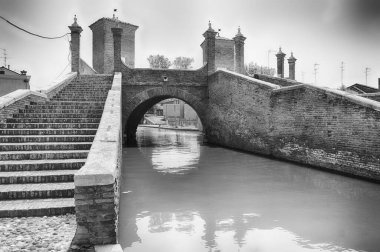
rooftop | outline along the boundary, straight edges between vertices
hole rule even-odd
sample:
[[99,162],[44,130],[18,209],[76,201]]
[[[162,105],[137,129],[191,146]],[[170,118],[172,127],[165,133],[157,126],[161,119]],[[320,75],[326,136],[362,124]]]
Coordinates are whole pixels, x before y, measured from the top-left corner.
[[97,23],[105,20],[107,21],[118,22],[122,24],[128,25],[136,28],[136,30],[139,26],[134,25],[126,22],[120,21],[121,20],[110,18],[104,17],[102,18],[101,18],[96,21],[89,26],[90,28]]

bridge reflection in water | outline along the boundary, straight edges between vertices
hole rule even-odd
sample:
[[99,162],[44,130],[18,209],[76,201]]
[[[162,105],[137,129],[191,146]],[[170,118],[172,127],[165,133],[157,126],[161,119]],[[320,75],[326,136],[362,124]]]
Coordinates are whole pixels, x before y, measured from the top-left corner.
[[379,251],[380,245],[379,233],[380,227],[380,185],[312,169],[307,167],[214,146],[202,145],[202,137],[200,133],[142,128],[138,128],[138,147],[123,149],[123,162],[120,209],[119,241],[125,251],[159,251],[166,252],[225,251],[290,252],[305,251]]

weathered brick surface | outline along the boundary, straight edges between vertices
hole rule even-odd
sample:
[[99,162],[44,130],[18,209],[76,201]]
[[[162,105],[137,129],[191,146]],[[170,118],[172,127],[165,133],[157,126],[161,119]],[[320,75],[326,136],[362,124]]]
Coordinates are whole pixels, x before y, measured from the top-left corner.
[[117,197],[118,187],[116,180],[114,184],[108,185],[75,187],[75,204],[77,224],[77,229],[74,240],[74,244],[103,244],[116,243],[117,215],[118,207],[115,203],[115,197]]
[[272,96],[272,111],[273,129],[271,133],[273,137],[273,148],[272,152],[274,156],[357,175],[376,179],[380,179],[380,111],[356,103],[346,98],[324,90],[310,88],[304,86],[300,88],[274,92]]
[[93,32],[93,66],[95,70],[99,73],[113,73],[114,67],[114,51],[113,36],[110,28],[116,27],[118,23],[119,27],[123,29],[123,32],[121,40],[121,56],[126,59],[126,64],[130,67],[134,68],[135,56],[135,32],[138,27],[134,25],[122,22],[118,22],[111,19],[106,18],[102,18],[97,21],[90,26]]
[[[218,68],[225,68],[231,71],[234,71],[234,41],[231,39],[224,38],[222,37],[216,36],[215,41],[215,67]],[[203,52],[203,63],[206,64],[207,62],[207,49],[206,45],[207,43],[206,39],[201,45]]]
[[211,76],[209,83],[209,101],[207,119],[208,128],[206,132],[208,141],[230,147],[266,154],[270,154],[271,141],[268,133],[270,128],[270,95],[273,88],[253,79],[249,80],[233,74],[221,71]]
[[4,123],[6,122],[6,118],[9,117],[13,114],[17,113],[20,109],[24,109],[26,105],[28,105],[32,103],[33,102],[44,102],[48,99],[35,95],[30,95],[18,101],[17,101],[10,105],[0,109],[0,123]]
[[270,155],[281,158],[376,180],[380,180],[380,111],[370,101],[366,102],[365,99],[358,101],[351,97],[307,85],[295,86],[291,88],[267,87],[261,83],[224,71],[219,71],[211,76],[209,84],[209,101],[207,121],[207,137],[208,141],[226,146]]
[[[148,69],[130,69],[123,65],[123,81],[122,85],[123,99],[123,124],[124,134],[127,135],[127,140],[134,140],[137,126],[144,113],[151,107],[159,101],[169,98],[177,98],[184,101],[194,108],[203,122],[205,122],[206,113],[208,101],[207,70],[207,66],[197,70],[170,70]],[[164,81],[165,76],[167,81]]]

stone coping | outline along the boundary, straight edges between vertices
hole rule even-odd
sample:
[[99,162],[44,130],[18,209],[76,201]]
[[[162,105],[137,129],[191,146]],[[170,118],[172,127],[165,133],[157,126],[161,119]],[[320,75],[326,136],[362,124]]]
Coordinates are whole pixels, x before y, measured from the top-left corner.
[[254,75],[258,75],[256,76],[261,77],[269,79],[276,81],[284,82],[289,84],[292,85],[303,84],[302,82],[298,82],[298,81],[286,78],[276,77],[278,76],[272,76],[264,74],[259,74],[257,73],[252,76],[254,79]]
[[259,85],[267,87],[273,89],[279,89],[281,86],[267,82],[253,78],[248,76],[224,69],[218,68],[215,74],[219,72],[221,72],[236,76],[244,79],[255,84],[259,84]]
[[75,186],[93,186],[114,184],[117,173],[119,149],[122,143],[121,142],[121,73],[115,73],[111,90],[109,91],[100,123],[94,140],[85,164],[80,170],[75,173],[74,178]]
[[377,93],[369,93],[361,94],[357,94],[358,96],[367,97],[371,97],[380,96],[380,92],[375,92]]
[[29,90],[30,89],[19,89],[0,97],[0,109],[1,109],[10,105],[30,95],[34,95],[42,97],[47,99],[47,95],[43,93],[38,92]]
[[286,87],[282,87],[273,91],[273,93],[280,93],[285,92],[291,90],[302,89],[302,88],[315,90],[332,96],[344,99],[362,106],[367,107],[373,109],[377,111],[380,111],[380,102],[379,102],[363,97],[354,94],[346,93],[348,92],[338,90],[320,87],[309,84],[299,84],[301,85],[297,85]]
[[55,80],[44,90],[42,90],[40,91],[44,93],[49,97],[54,96],[57,89],[61,87],[63,88],[63,87],[74,79],[77,75],[77,73],[75,72],[70,72],[62,77]]

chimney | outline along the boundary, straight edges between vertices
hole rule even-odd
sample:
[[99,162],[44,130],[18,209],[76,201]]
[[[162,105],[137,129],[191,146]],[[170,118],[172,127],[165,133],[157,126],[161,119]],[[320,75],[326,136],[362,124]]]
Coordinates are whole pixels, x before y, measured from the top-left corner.
[[8,65],[8,69],[10,70],[10,65]]
[[21,71],[21,75],[26,75],[27,71],[23,70]]

